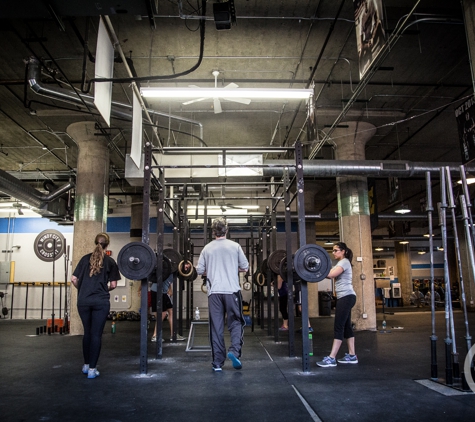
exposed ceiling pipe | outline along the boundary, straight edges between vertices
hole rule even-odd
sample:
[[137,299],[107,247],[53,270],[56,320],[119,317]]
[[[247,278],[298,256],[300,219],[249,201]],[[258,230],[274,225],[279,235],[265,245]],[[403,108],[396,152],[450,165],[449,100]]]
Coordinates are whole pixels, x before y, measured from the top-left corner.
[[[303,169],[304,177],[328,177],[351,176],[382,177],[394,177],[409,178],[415,176],[424,176],[428,171],[433,175],[437,177],[440,172],[440,168],[448,166],[453,176],[460,176],[460,163],[432,163],[389,160],[385,161],[373,160],[303,160]],[[295,162],[292,160],[265,160],[264,163],[263,173],[264,177],[282,177],[284,167],[288,165],[290,178],[295,175]],[[466,171],[475,171],[475,166],[465,166]]]
[[47,195],[46,195],[35,189],[26,183],[19,180],[2,170],[0,170],[0,191],[5,193],[36,208],[40,209],[44,208],[47,204],[65,193],[75,186],[74,182],[70,182]]
[[[76,92],[59,87],[49,87],[42,85],[40,81],[41,69],[40,63],[35,57],[30,57],[28,61],[27,78],[31,89],[40,95],[73,104],[83,106],[85,102],[89,107],[96,109],[93,96],[86,94],[76,94]],[[127,104],[116,102],[112,102],[111,115],[123,119],[132,120],[132,115],[131,106]],[[199,127],[200,135],[200,139],[203,139],[203,128],[200,122],[182,117],[159,112],[148,108],[147,112],[151,115],[164,117],[197,126]],[[127,109],[123,111],[119,108]]]

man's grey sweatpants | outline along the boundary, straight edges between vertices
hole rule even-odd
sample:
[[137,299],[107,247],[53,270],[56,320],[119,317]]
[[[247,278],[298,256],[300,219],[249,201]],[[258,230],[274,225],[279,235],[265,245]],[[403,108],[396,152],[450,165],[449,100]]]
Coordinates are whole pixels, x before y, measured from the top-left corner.
[[227,354],[224,339],[224,321],[226,315],[227,317],[227,326],[230,333],[231,341],[229,352],[233,353],[236,357],[240,358],[243,339],[245,322],[242,313],[242,296],[240,291],[230,294],[212,294],[208,296],[209,316],[209,333],[212,352],[213,365],[219,367],[223,367]]

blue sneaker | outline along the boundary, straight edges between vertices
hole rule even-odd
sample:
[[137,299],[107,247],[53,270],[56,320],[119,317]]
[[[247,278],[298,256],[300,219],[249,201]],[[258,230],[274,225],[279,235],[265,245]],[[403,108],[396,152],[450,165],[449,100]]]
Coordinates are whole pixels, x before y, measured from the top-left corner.
[[352,355],[345,353],[345,356],[341,359],[338,360],[338,363],[347,364],[356,364],[358,363],[358,359],[356,355]]
[[238,370],[242,368],[242,365],[240,361],[233,353],[229,352],[227,355],[230,360],[232,361],[233,367],[234,368]]
[[89,364],[84,364],[82,368],[82,373],[84,374],[88,374],[89,366]]
[[99,376],[100,375],[99,371],[95,368],[89,368],[88,373],[87,379],[93,379]]
[[331,356],[325,356],[322,361],[316,363],[318,366],[323,367],[336,367],[337,365],[337,363],[335,359],[330,357]]

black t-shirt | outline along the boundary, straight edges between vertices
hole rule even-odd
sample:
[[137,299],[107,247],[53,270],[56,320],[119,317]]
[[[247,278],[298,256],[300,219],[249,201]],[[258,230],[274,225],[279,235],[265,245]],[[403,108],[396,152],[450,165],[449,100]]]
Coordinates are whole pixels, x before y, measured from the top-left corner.
[[92,253],[82,257],[73,273],[78,279],[78,305],[94,305],[109,302],[110,298],[110,294],[108,288],[108,282],[118,280],[121,278],[117,263],[110,257],[105,254],[103,261],[103,267],[99,273],[91,277],[89,276],[90,268],[90,260]]

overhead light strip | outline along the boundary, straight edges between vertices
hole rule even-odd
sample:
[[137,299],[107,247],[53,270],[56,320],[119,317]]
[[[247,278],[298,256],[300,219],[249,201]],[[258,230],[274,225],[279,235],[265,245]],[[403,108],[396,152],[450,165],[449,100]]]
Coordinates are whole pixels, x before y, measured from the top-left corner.
[[313,93],[313,89],[284,89],[262,88],[237,88],[233,89],[225,88],[183,88],[149,87],[145,87],[140,90],[142,96],[148,98],[199,98],[208,97],[213,98],[217,97],[226,98],[240,98],[263,99],[308,99]]

